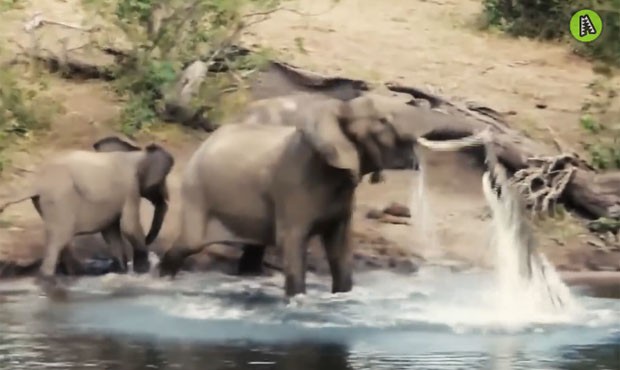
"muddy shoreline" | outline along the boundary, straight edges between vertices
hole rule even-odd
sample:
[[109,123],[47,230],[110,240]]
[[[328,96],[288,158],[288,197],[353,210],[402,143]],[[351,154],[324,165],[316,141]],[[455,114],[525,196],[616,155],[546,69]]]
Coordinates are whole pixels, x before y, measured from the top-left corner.
[[[440,265],[450,260],[450,268],[456,271],[473,267],[488,267],[493,265],[493,254],[488,242],[490,221],[488,207],[482,195],[479,172],[470,156],[437,153],[428,158],[427,176],[423,191],[426,201],[432,210],[432,214],[423,214],[419,196],[419,171],[386,170],[386,182],[373,185],[364,180],[357,189],[353,229],[353,240],[355,247],[355,271],[384,270],[407,274],[415,272],[421,266],[427,264]],[[44,251],[42,223],[31,204],[24,203],[5,211],[3,217],[11,221],[11,227],[0,230],[0,278],[35,274]],[[566,240],[559,246],[553,239],[553,231],[542,229],[537,231],[541,252],[545,254],[558,271],[563,271],[569,281],[605,280],[600,276],[616,276],[614,272],[602,273],[595,272],[620,270],[620,252],[601,252],[589,245],[584,238],[588,236]],[[241,247],[216,245],[187,261],[184,271],[214,270],[234,274],[241,254]],[[170,177],[171,199],[170,208],[159,237],[150,248],[159,256],[171,246],[178,230],[178,173],[184,169],[181,164]],[[98,270],[91,274],[99,275],[109,253],[100,235],[75,237],[72,249],[78,261],[86,262],[93,259]],[[326,261],[319,244],[315,242],[309,246],[308,271],[320,274],[329,273]],[[426,240],[420,222],[422,217],[430,217],[434,223],[434,233],[438,238],[433,244]],[[279,269],[279,256],[269,247],[265,259],[269,267]],[[152,217],[152,208],[146,201],[140,216],[146,226]],[[384,210],[395,203],[402,205],[395,213],[401,217],[385,214]],[[180,164],[184,163],[188,152],[178,154]],[[585,270],[592,275],[581,274]]]

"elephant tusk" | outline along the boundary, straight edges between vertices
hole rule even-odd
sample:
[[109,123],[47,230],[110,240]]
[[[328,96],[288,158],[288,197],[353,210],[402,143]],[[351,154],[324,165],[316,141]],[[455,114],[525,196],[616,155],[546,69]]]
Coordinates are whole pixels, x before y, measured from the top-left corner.
[[490,128],[485,128],[485,129],[477,133],[461,139],[440,141],[429,140],[423,137],[419,137],[416,141],[423,146],[434,151],[453,151],[472,146],[487,144],[492,141],[492,134]]

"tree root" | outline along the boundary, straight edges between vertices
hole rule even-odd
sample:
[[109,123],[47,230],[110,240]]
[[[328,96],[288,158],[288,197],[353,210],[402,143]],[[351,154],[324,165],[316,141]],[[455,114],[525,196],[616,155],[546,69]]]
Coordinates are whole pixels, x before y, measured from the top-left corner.
[[555,156],[533,157],[528,160],[528,167],[517,171],[512,178],[511,181],[524,198],[527,207],[531,209],[533,213],[543,213],[551,215],[555,214],[555,207],[562,197],[576,170],[576,160],[573,155],[567,154],[563,154]]

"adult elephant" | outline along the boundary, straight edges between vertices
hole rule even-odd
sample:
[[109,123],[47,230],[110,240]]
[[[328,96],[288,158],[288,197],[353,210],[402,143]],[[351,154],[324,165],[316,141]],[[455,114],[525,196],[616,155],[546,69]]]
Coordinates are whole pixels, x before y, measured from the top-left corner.
[[352,252],[350,242],[350,228],[355,189],[363,175],[383,170],[387,157],[408,155],[408,150],[415,142],[414,136],[397,132],[389,117],[377,111],[371,98],[361,96],[348,101],[333,99],[319,99],[307,102],[305,112],[290,119],[299,121],[289,126],[265,125],[252,123],[224,125],[203,142],[190,159],[184,172],[181,191],[182,207],[181,229],[178,241],[161,257],[160,274],[174,276],[179,270],[185,258],[200,251],[208,244],[221,241],[209,240],[205,233],[209,220],[217,220],[238,237],[237,242],[258,246],[275,245],[283,251],[286,296],[305,293],[305,257],[307,242],[317,234],[322,240],[332,275],[332,292],[346,292],[352,289]]
[[[122,250],[123,236],[133,247],[133,270],[138,273],[147,272],[150,268],[147,246],[158,234],[167,210],[168,193],[166,186],[166,179],[174,164],[173,156],[158,144],[150,144],[143,149],[114,136],[110,136],[100,140],[93,145],[96,151],[77,150],[64,153],[43,164],[35,174],[32,187],[27,193],[0,206],[0,212],[9,205],[30,199],[45,224],[46,243],[45,256],[39,272],[39,280],[53,285],[55,268],[60,254],[74,236],[101,232],[104,239],[113,247],[115,258],[123,271],[127,269],[127,259]],[[142,196],[156,205],[151,228],[146,238],[140,222],[139,208]]]
[[[230,123],[241,124],[253,124],[302,127],[309,114],[314,108],[312,102],[325,101],[337,99],[345,101],[355,98],[337,98],[319,93],[300,92],[292,94],[260,99],[252,102],[242,111],[237,115],[233,117]],[[371,141],[365,145],[375,160],[384,162],[379,167],[385,169],[408,169],[419,170],[419,164],[412,145],[402,141],[396,155],[392,153],[384,153],[383,158],[377,147],[373,145]],[[238,275],[255,275],[262,271],[263,258],[265,253],[265,246],[243,246],[243,252],[238,265]],[[380,108],[381,113],[391,117],[394,106],[386,106],[385,103],[395,103],[394,99],[380,95],[366,93],[365,95],[371,97],[376,108]],[[370,174],[370,183],[374,184],[384,181],[384,177],[380,170]],[[397,100],[401,107],[405,105]]]

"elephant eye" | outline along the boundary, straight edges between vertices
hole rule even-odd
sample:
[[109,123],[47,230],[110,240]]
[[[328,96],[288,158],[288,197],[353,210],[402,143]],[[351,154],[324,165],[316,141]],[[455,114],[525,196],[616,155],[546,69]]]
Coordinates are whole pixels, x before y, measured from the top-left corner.
[[388,124],[388,119],[385,117],[380,117],[379,120],[380,123],[384,124]]

